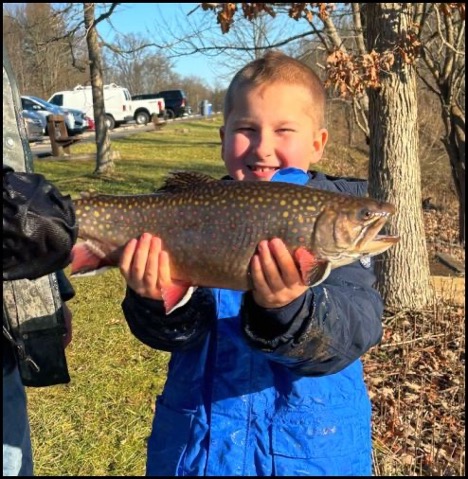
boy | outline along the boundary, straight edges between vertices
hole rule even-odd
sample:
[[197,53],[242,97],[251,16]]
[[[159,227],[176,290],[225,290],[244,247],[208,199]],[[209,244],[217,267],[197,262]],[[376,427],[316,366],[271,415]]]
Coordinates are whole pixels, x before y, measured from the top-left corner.
[[[120,269],[129,286],[123,304],[124,313],[134,335],[150,347],[172,352],[166,384],[162,395],[158,397],[153,428],[148,444],[147,475],[238,476],[371,475],[371,454],[370,405],[362,375],[361,355],[380,341],[383,305],[379,295],[372,287],[375,278],[366,261],[335,269],[324,283],[312,288],[304,285],[291,255],[279,238],[261,242],[250,266],[254,289],[248,292],[199,288],[186,305],[165,317],[159,288],[171,281],[168,257],[160,240],[146,233],[128,243],[121,261]],[[308,170],[310,164],[320,160],[329,135],[324,126],[325,92],[319,79],[308,67],[281,53],[271,52],[247,65],[235,75],[227,92],[224,111],[224,125],[221,129],[222,157],[232,180],[290,181],[328,190],[365,195],[365,182],[333,178]]]

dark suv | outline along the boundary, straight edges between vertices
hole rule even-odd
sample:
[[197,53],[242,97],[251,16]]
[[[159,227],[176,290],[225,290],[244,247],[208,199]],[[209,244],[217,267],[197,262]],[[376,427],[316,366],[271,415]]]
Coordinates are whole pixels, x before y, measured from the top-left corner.
[[171,119],[178,117],[182,117],[191,114],[191,108],[188,104],[187,96],[183,90],[178,89],[176,90],[167,90],[152,94],[141,94],[132,96],[132,100],[145,100],[157,98],[163,98],[165,102],[165,112],[166,118]]

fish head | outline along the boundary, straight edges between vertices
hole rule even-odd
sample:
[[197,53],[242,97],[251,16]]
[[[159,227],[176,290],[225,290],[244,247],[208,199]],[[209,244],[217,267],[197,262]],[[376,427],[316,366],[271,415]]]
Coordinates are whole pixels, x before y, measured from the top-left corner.
[[335,267],[351,263],[365,256],[372,256],[382,253],[400,240],[397,236],[379,234],[382,229],[389,219],[395,212],[394,206],[386,202],[381,202],[368,198],[347,197],[343,195],[335,201],[325,206],[322,213],[318,216],[312,237],[312,250],[320,257],[329,261]]

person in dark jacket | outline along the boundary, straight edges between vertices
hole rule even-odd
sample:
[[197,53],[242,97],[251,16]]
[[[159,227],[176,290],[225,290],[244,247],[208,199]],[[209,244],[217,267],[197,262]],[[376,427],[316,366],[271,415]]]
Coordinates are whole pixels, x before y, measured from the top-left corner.
[[[54,185],[38,174],[22,172],[18,173],[4,166],[3,171],[3,287],[4,291],[3,338],[3,474],[7,476],[29,476],[33,474],[33,466],[26,398],[24,385],[34,385],[24,380],[20,373],[19,363],[20,357],[27,370],[27,380],[34,380],[36,364],[42,367],[41,381],[46,381],[45,385],[64,382],[55,376],[50,362],[64,361],[63,349],[71,342],[71,312],[65,303],[76,294],[62,270],[70,262],[70,252],[76,238],[75,218],[70,198],[62,196]],[[58,308],[44,311],[44,303],[48,303],[54,297]],[[22,337],[20,327],[27,328],[32,344]],[[39,331],[36,339],[31,327],[26,323],[36,321],[35,326]],[[54,358],[54,347],[63,350],[59,352],[63,358]],[[53,274],[54,287],[46,275]],[[62,368],[67,377],[66,365],[62,364]],[[35,366],[29,372],[29,365]]]
[[64,349],[71,339],[71,312],[64,303],[73,297],[74,291],[62,270],[69,263],[71,250],[77,238],[77,228],[73,206],[70,196],[63,196],[53,184],[41,175],[32,172],[32,157],[22,119],[19,96],[5,50],[3,57],[3,277],[3,476],[29,476],[34,475],[25,386],[41,386],[67,382],[69,378],[65,360]]
[[[373,287],[375,279],[369,258],[333,270],[325,281],[314,287],[305,286],[292,256],[279,238],[261,242],[251,262],[252,290],[247,292],[198,287],[187,303],[165,316],[161,290],[171,284],[169,260],[160,239],[146,233],[126,245],[120,268],[128,286],[122,307],[132,333],[149,347],[172,352],[164,392],[156,399],[156,410],[147,453],[147,476],[260,476],[371,475],[371,407],[364,381],[360,357],[381,339],[382,298]],[[271,52],[243,67],[234,77],[227,91],[224,112],[224,125],[221,129],[222,155],[230,178],[239,181],[282,181],[354,195],[366,195],[366,181],[347,178],[336,178],[308,169],[321,158],[329,135],[324,125],[325,95],[323,85],[313,71],[298,61],[277,52]]]

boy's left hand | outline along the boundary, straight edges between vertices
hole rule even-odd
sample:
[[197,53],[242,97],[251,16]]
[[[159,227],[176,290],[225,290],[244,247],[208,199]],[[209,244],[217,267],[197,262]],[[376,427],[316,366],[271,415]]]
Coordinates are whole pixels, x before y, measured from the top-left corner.
[[250,270],[253,283],[253,298],[258,305],[265,308],[278,308],[287,305],[305,292],[309,288],[303,283],[301,275],[292,256],[281,239],[277,238],[268,241],[263,241],[259,243],[257,253],[252,257]]

